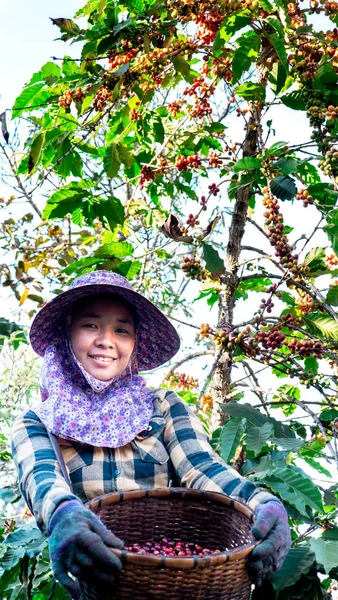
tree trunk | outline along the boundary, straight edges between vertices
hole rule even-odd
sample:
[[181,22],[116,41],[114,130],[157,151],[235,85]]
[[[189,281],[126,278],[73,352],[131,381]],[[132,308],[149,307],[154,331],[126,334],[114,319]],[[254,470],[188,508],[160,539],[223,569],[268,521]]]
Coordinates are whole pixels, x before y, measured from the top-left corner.
[[[244,187],[240,188],[237,193],[229,231],[229,238],[225,261],[226,273],[222,276],[219,309],[218,327],[226,332],[231,332],[233,324],[233,315],[236,298],[236,291],[238,284],[238,261],[241,250],[241,243],[245,228],[249,200],[252,192],[252,185],[248,184]],[[213,392],[214,406],[211,421],[212,430],[218,428],[225,422],[226,416],[219,404],[229,402],[231,390],[232,357],[230,352],[224,351],[221,356],[216,369],[213,381]],[[263,104],[257,102],[252,104],[247,123],[247,131],[243,146],[242,157],[252,157],[256,155],[258,147],[258,137]]]

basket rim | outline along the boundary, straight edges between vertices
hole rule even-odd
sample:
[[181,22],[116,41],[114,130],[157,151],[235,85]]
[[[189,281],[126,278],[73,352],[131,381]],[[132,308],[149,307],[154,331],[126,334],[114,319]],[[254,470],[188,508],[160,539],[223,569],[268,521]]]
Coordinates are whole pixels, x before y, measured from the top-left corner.
[[[140,489],[128,491],[113,492],[99,496],[86,503],[85,507],[95,512],[108,505],[144,498],[173,499],[212,501],[217,504],[223,504],[243,514],[253,523],[255,519],[254,511],[245,504],[219,492],[186,488],[169,487],[171,488],[160,488]],[[141,566],[164,567],[168,568],[181,569],[204,568],[242,559],[248,556],[261,540],[239,546],[235,549],[224,551],[214,555],[178,557],[163,555],[158,556],[150,554],[143,555],[128,551],[115,548],[109,548],[122,562],[126,562]]]

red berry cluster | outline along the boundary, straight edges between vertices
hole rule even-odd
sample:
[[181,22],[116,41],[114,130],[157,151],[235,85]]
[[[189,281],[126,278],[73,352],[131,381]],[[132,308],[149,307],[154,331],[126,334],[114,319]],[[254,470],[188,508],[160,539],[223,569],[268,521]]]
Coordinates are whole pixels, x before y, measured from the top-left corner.
[[286,234],[284,232],[283,216],[280,212],[280,206],[277,199],[270,192],[268,188],[264,188],[263,191],[264,195],[263,200],[263,204],[268,210],[264,212],[265,224],[268,229],[268,235],[270,242],[270,244],[276,248],[275,255],[279,258],[281,263],[285,268],[290,269],[291,273],[298,275],[302,270],[298,263],[298,254],[292,254],[292,247],[289,245]]
[[338,258],[335,253],[330,253],[330,254],[326,256],[325,263],[328,268],[330,268],[334,267],[338,265]]
[[207,279],[207,272],[205,268],[201,266],[201,263],[199,259],[195,258],[184,257],[183,262],[182,269],[187,277],[195,280],[202,281]]
[[201,10],[201,14],[196,18],[196,24],[200,26],[196,34],[196,38],[206,45],[212,44],[219,29],[220,25],[224,21],[224,16],[219,13],[203,12]]
[[271,297],[267,300],[263,299],[261,299],[261,303],[259,306],[260,309],[265,310],[266,310],[267,313],[271,313],[274,306],[274,302],[273,304]]
[[148,165],[144,165],[141,170],[141,175],[139,183],[139,185],[141,189],[143,188],[145,183],[148,181],[154,180],[156,176],[156,172],[149,166]]
[[167,159],[163,156],[160,156],[157,161],[156,166],[156,170],[158,174],[169,173],[168,163]]
[[94,108],[99,112],[103,111],[107,104],[108,103],[112,101],[112,92],[105,87],[101,87],[98,91],[93,101]]
[[210,190],[210,194],[214,196],[217,196],[220,190],[215,183],[213,183],[209,185],[208,188]]
[[291,353],[296,354],[303,358],[313,356],[320,359],[323,358],[324,350],[322,343],[318,341],[311,340],[307,340],[303,339],[299,341],[295,338],[293,338],[288,345],[289,349],[290,349]]
[[183,102],[181,101],[174,101],[169,104],[168,104],[167,108],[168,112],[171,116],[176,117],[178,113],[182,110]]
[[171,540],[165,537],[158,541],[147,541],[143,543],[135,543],[130,545],[126,545],[122,548],[127,551],[143,555],[147,555],[151,554],[156,555],[163,555],[175,557],[203,556],[209,554],[218,554],[222,551],[218,549],[212,550],[208,548],[204,548],[200,545],[193,542],[186,542],[179,540]]
[[261,344],[264,349],[269,350],[274,350],[282,347],[285,341],[286,337],[281,331],[281,326],[267,331],[262,330],[258,332],[256,337],[257,341]]
[[60,107],[67,109],[69,108],[72,102],[73,98],[73,92],[70,90],[66,90],[63,94],[63,95],[59,97],[59,99],[58,103]]
[[204,324],[203,323],[200,327],[200,335],[201,339],[208,338],[209,336],[214,334],[214,332],[212,328],[210,327],[208,323]]
[[138,48],[128,50],[125,54],[116,54],[115,56],[111,56],[108,60],[109,67],[108,68],[109,71],[113,71],[125,64],[129,63],[138,54],[139,50]]
[[188,107],[188,112],[191,118],[202,118],[208,115],[212,115],[212,108],[210,104],[206,98],[202,98],[195,101],[194,105]]
[[202,210],[206,211],[207,209],[207,200],[205,196],[204,195],[202,196],[201,197],[200,205],[202,206]]
[[205,79],[202,76],[198,78],[195,78],[193,84],[189,87],[184,90],[183,95],[186,96],[192,97],[193,101],[193,105],[188,107],[188,112],[191,118],[201,118],[208,115],[212,114],[212,108],[209,102],[208,103],[208,98],[213,94],[215,90],[214,86],[206,83]]
[[314,203],[314,199],[313,198],[310,194],[307,189],[300,189],[298,193],[297,193],[295,197],[296,199],[303,202],[303,206],[306,207],[310,204],[312,204]]
[[198,388],[198,379],[190,376],[184,373],[179,373],[175,372],[170,375],[167,380],[170,387],[174,388],[178,388],[186,391]]
[[315,303],[312,298],[307,294],[303,294],[305,293],[297,292],[299,293],[299,297],[297,298],[296,303],[299,309],[301,314],[306,314],[313,311],[316,307]]
[[218,168],[223,164],[223,160],[220,158],[221,154],[216,152],[211,151],[209,154],[208,159],[209,163],[212,168]]
[[142,117],[142,113],[135,108],[132,108],[130,112],[130,120],[133,121],[137,121],[141,119]]
[[186,156],[178,156],[176,159],[175,166],[177,167],[179,171],[188,171],[189,168],[198,168],[202,164],[200,159],[197,153],[192,154],[194,155]]
[[192,215],[194,214],[189,214],[186,223],[191,227],[196,227],[194,226],[199,225],[199,222],[197,216]]

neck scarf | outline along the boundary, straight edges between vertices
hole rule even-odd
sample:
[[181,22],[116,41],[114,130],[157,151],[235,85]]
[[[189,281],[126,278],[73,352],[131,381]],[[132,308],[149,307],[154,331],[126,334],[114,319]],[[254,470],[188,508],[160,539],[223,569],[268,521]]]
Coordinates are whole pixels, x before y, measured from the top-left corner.
[[[32,408],[47,428],[56,435],[69,440],[100,447],[118,448],[132,441],[138,433],[147,429],[153,412],[152,391],[147,388],[144,379],[139,375],[132,359],[126,369],[116,377],[108,381],[100,381],[87,373],[72,351],[69,336],[60,333],[46,349],[41,374],[41,403]],[[136,354],[134,347],[133,356]]]

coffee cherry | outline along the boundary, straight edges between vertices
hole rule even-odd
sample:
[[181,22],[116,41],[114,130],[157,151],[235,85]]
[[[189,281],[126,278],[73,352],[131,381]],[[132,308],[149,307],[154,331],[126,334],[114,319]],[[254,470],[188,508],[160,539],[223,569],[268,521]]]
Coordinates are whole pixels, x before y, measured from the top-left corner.
[[123,549],[129,552],[145,555],[153,554],[157,556],[161,555],[177,557],[181,557],[200,556],[212,554],[218,554],[222,552],[219,548],[213,549],[205,548],[193,542],[188,542],[177,540],[170,540],[166,537],[164,537],[158,541],[149,541],[142,543],[136,543],[124,546]]

